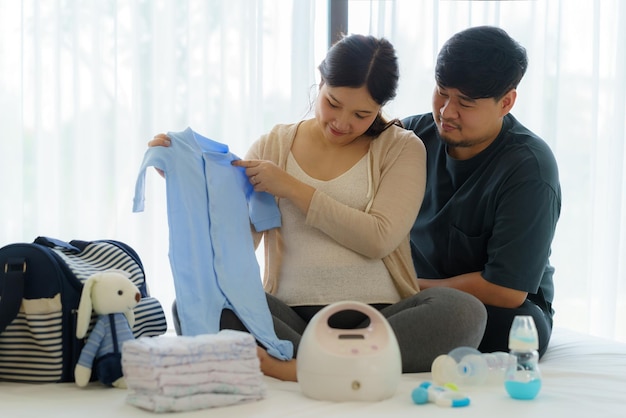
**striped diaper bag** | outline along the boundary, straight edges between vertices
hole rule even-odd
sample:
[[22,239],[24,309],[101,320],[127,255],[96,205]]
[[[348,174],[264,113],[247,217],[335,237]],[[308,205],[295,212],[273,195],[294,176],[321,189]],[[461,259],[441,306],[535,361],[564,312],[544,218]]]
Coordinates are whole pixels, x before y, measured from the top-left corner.
[[[167,329],[165,317],[161,304],[149,294],[142,263],[136,252],[127,244],[113,240],[82,241],[76,240],[68,242],[46,237],[39,237],[32,243],[13,243],[0,248],[0,380],[35,383],[74,382],[74,368],[86,339],[76,339],[76,314],[84,281],[94,273],[110,269],[120,269],[126,271],[141,293],[142,299],[134,309],[135,319],[133,330],[135,337],[162,335]],[[96,319],[95,313],[92,318],[92,327]]]

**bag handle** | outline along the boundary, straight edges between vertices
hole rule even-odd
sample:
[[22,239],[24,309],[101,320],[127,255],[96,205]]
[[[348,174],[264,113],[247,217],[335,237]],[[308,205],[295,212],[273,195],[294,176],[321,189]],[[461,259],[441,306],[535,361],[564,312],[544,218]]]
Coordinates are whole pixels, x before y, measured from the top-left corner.
[[44,246],[52,248],[56,247],[60,247],[70,251],[78,253],[81,252],[81,249],[75,246],[70,243],[57,239],[43,236],[38,236],[34,241],[34,243]]
[[0,333],[4,331],[7,326],[14,320],[18,313],[23,298],[26,268],[26,262],[25,258],[17,258],[8,258],[4,266],[4,284],[0,299]]

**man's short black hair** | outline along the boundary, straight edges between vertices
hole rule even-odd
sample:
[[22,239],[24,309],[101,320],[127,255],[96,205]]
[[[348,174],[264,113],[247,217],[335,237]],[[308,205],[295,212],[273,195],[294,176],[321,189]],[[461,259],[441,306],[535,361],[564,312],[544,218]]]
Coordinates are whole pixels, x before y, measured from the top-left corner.
[[443,46],[438,55],[435,70],[435,77],[438,85],[445,88],[455,88],[472,99],[491,98],[499,99],[512,89],[516,88],[527,70],[528,60],[525,48],[507,34],[503,29],[491,26],[478,26],[461,31],[451,37]]

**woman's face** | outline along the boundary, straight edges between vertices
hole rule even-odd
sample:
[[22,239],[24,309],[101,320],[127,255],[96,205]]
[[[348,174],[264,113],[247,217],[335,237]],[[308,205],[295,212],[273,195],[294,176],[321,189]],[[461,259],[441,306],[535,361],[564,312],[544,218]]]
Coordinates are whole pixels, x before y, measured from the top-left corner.
[[325,137],[329,142],[337,144],[348,144],[365,133],[374,121],[381,108],[374,100],[365,86],[357,88],[345,87],[332,87],[324,83],[320,88],[315,107],[315,113],[316,119]]

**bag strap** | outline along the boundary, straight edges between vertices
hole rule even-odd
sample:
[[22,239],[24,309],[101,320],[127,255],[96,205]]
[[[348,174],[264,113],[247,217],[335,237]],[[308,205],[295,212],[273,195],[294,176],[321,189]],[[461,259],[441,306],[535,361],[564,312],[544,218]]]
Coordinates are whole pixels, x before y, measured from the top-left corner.
[[113,342],[114,353],[118,353],[119,351],[118,344],[118,340],[116,330],[115,319],[115,315],[112,313],[109,314],[109,319],[112,336]]
[[25,258],[16,257],[8,259],[4,266],[4,284],[0,298],[0,333],[4,331],[7,326],[14,320],[18,313],[23,298],[26,268],[26,262]]

